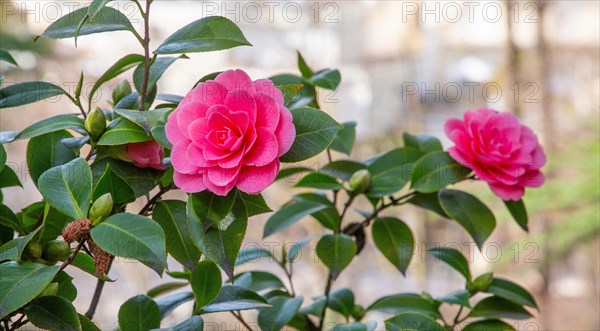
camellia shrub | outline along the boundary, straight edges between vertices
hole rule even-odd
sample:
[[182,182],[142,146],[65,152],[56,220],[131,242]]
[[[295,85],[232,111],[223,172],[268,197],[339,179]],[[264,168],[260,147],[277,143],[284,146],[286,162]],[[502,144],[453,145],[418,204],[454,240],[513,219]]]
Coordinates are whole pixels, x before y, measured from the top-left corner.
[[[190,23],[166,39],[157,49],[151,50],[149,31],[151,1],[138,4],[146,31],[138,33],[122,13],[105,5],[109,1],[93,0],[90,6],[70,13],[49,26],[40,37],[69,38],[115,30],[131,31],[141,45],[141,54],[125,54],[96,81],[88,95],[82,96],[83,74],[73,95],[56,85],[44,82],[20,82],[0,89],[0,108],[12,108],[62,94],[72,100],[72,109],[57,109],[65,113],[44,119],[20,131],[1,132],[2,144],[28,138],[27,161],[30,177],[44,199],[17,211],[1,204],[0,291],[0,327],[9,331],[28,325],[51,330],[99,330],[92,320],[105,282],[112,282],[110,270],[114,257],[134,259],[164,277],[165,283],[122,303],[118,315],[120,330],[202,330],[204,314],[227,312],[248,329],[279,330],[287,326],[302,330],[375,330],[514,330],[504,319],[528,319],[537,307],[534,297],[518,284],[491,274],[473,275],[462,252],[449,248],[432,248],[427,253],[450,266],[464,278],[464,287],[439,298],[425,293],[386,293],[366,307],[356,303],[352,289],[335,287],[336,279],[354,259],[372,258],[360,253],[370,241],[403,276],[416,249],[412,231],[401,219],[383,215],[384,211],[408,204],[428,210],[462,226],[480,249],[497,225],[492,211],[472,194],[448,187],[459,182],[481,180],[502,200],[520,227],[527,231],[527,215],[521,198],[525,188],[542,185],[545,156],[534,133],[509,114],[486,109],[467,111],[462,119],[448,119],[444,130],[454,145],[446,152],[437,138],[404,134],[404,145],[361,162],[342,157],[350,154],[354,143],[356,123],[339,123],[319,108],[315,89],[336,89],[341,77],[337,69],[312,70],[298,53],[298,74],[285,74],[264,78],[250,77],[241,69],[202,74],[197,84],[181,96],[160,94],[156,84],[171,64],[189,54],[251,45],[234,23],[223,17],[206,17]],[[323,226],[322,234],[295,242],[279,253],[256,247],[240,250],[252,216],[270,212],[262,233],[266,238],[299,222],[316,220]],[[329,271],[321,296],[307,297],[294,291],[294,265],[300,252],[311,241],[316,242],[316,255]],[[268,206],[260,193],[276,181],[292,175],[302,177],[294,184],[303,190],[281,207]],[[77,311],[72,302],[78,294],[69,272],[77,267],[98,279],[88,312]],[[107,108],[93,107],[91,100],[102,85],[133,68],[133,75],[115,88]],[[278,262],[280,273],[259,270],[237,273],[235,267],[266,256]],[[6,149],[0,148],[1,187],[20,186],[20,179],[6,163]],[[161,320],[182,304],[193,305],[192,314],[178,325],[161,325]],[[317,170],[293,165],[326,152],[330,162]],[[187,193],[187,201],[163,199],[164,193],[177,189]],[[372,311],[389,314],[383,326],[364,318]],[[370,203],[371,209],[356,212],[352,203],[361,199]],[[127,205],[146,196],[146,204],[137,212]],[[167,254],[181,265],[167,270]],[[2,50],[2,60],[17,65],[8,52]],[[446,305],[456,306],[454,310],[440,309]],[[252,309],[256,314],[241,314]]]

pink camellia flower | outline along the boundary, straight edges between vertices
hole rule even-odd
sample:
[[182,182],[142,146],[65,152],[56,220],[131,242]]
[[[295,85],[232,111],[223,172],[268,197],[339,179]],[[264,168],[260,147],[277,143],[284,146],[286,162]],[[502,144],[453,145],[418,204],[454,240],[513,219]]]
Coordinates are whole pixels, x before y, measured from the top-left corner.
[[167,137],[172,144],[171,161],[174,168],[174,183],[185,192],[199,192],[207,189],[215,194],[223,196],[235,187],[248,194],[257,194],[273,182],[279,171],[279,158],[289,150],[295,138],[296,133],[290,112],[284,105],[283,95],[269,79],[262,79],[254,81],[242,70],[228,70],[218,75],[215,79],[200,84],[188,93],[175,110],[170,114],[165,128]]
[[478,177],[488,183],[492,191],[503,200],[519,200],[524,194],[525,187],[540,187],[544,182],[544,176],[539,170],[546,162],[546,157],[537,137],[531,129],[521,124],[516,117],[508,113],[502,113],[489,109],[480,109],[476,111],[467,111],[464,116],[464,120],[450,119],[445,124],[445,133],[456,144],[449,149],[449,154],[459,163],[474,170]]
[[153,140],[145,142],[129,143],[126,147],[127,155],[133,162],[135,166],[142,168],[146,168],[150,167],[159,170],[164,170],[165,168],[164,164],[161,162],[164,157],[164,152],[163,147]]

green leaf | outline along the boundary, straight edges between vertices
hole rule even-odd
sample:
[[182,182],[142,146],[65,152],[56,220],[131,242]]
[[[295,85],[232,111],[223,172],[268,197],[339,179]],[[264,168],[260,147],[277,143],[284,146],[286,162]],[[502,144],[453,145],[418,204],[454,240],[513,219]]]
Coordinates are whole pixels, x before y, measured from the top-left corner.
[[366,309],[368,311],[377,311],[390,314],[413,313],[417,313],[437,319],[441,317],[437,306],[433,300],[428,300],[416,294],[405,293],[403,294],[397,294],[383,297],[377,300]]
[[7,159],[7,155],[5,150],[3,146],[1,144],[0,147],[0,169],[1,171],[5,164]]
[[303,167],[283,167],[285,168],[281,168],[276,179],[277,180],[279,180],[283,179],[288,182],[296,182],[297,177],[298,178],[297,174],[301,174],[300,173],[312,171],[312,169],[311,168]]
[[503,200],[504,203],[512,216],[517,223],[523,230],[528,231],[528,217],[526,209],[523,201],[521,200],[516,201],[510,200]]
[[133,31],[134,29],[129,20],[124,14],[117,10],[109,7],[104,7],[99,10],[94,17],[84,20],[88,14],[88,8],[84,7],[76,10],[60,18],[49,26],[40,36],[41,37],[56,39],[70,38],[85,35],[104,32],[124,30]]
[[149,297],[144,295],[138,295],[127,300],[120,308],[118,315],[119,326],[121,330],[149,330],[160,327],[160,311],[156,302]]
[[409,180],[412,172],[413,166],[422,155],[420,151],[409,147],[397,148],[382,155],[369,164],[367,169],[371,175],[371,185],[367,193],[369,197],[374,197],[378,198],[395,193],[402,189]]
[[0,144],[4,144],[12,142],[19,133],[18,131],[1,131],[0,134]]
[[337,88],[341,80],[341,75],[338,69],[325,69],[315,73],[313,76],[308,79],[308,82],[314,85],[325,89],[334,90]]
[[39,232],[40,228],[38,228],[26,235],[21,237],[18,237],[9,241],[0,247],[0,262],[7,260],[19,261],[27,245],[38,232]]
[[349,155],[352,151],[356,136],[356,127],[357,123],[354,121],[342,123],[343,127],[336,135],[334,139],[331,144],[330,148],[336,151]]
[[267,289],[278,289],[285,288],[285,286],[279,278],[273,274],[268,272],[262,271],[252,271],[250,272],[246,272],[238,275],[234,278],[234,282],[236,286],[242,287],[254,291],[261,291]]
[[446,331],[445,328],[430,317],[419,313],[411,312],[407,312],[405,313],[399,314],[389,319],[385,320],[386,330],[391,331],[421,331],[425,330],[430,331]]
[[94,180],[96,184],[105,172],[107,165],[110,165],[111,170],[126,182],[134,192],[136,197],[146,194],[156,186],[163,172],[149,168],[140,168],[130,163],[106,157],[95,161],[91,166]]
[[101,331],[96,324],[86,317],[84,315],[78,314],[79,320],[82,327],[82,331]]
[[331,201],[324,196],[316,193],[303,193],[293,197],[294,201],[299,202],[308,202],[320,204],[326,206],[326,208],[316,211],[311,213],[311,216],[315,218],[323,226],[336,232],[340,232],[339,231],[340,216],[336,208]]
[[471,281],[472,278],[468,263],[466,259],[461,252],[455,249],[451,248],[434,248],[427,251],[436,258],[444,262],[457,271],[463,275],[467,281]]
[[95,268],[94,259],[89,255],[80,251],[75,257],[70,265],[79,269],[95,277],[108,282],[115,282],[105,275],[98,275]]
[[135,259],[145,263],[159,274],[161,274],[166,265],[165,234],[159,225],[146,217],[138,215],[126,213],[121,213],[109,217],[91,230],[91,236],[98,246],[112,255]]
[[243,192],[239,192],[244,203],[245,204],[248,216],[249,217],[271,212],[273,211],[267,204],[262,194],[251,195]]
[[50,283],[58,271],[59,266],[48,266],[41,264],[26,262],[19,264],[15,262],[8,262],[0,264],[0,294],[0,318],[4,318],[33,299],[47,287]]
[[445,212],[462,226],[471,236],[475,241],[480,249],[485,241],[490,236],[496,225],[495,217],[488,207],[473,195],[457,190],[444,189],[439,191],[438,195],[440,203]]
[[33,138],[28,142],[26,154],[29,173],[35,185],[37,185],[39,177],[47,170],[55,167],[63,165],[78,157],[75,153],[62,143],[62,139],[67,139],[73,136],[65,130],[61,130],[59,131],[53,132]]
[[460,290],[447,295],[442,297],[436,298],[436,301],[452,304],[460,305],[461,306],[470,308],[470,302],[469,304],[470,294],[468,290]]
[[[145,57],[143,55],[135,54],[128,54],[120,59],[116,62],[96,81],[90,92],[88,96],[88,106],[91,110],[91,103],[96,92],[100,87],[103,84],[132,68],[145,61]],[[116,104],[114,108],[118,108]]]
[[61,233],[66,224],[73,220],[72,218],[58,211],[50,206],[50,204],[46,202],[44,208],[44,212],[42,216],[42,224],[38,240],[41,244],[45,244],[49,241],[56,239]]
[[128,120],[136,124],[146,131],[146,133],[150,134],[152,133],[152,129],[165,119],[167,114],[171,109],[156,109],[144,111],[125,109],[115,109],[116,113],[124,117]]
[[427,154],[415,163],[412,173],[412,188],[419,192],[426,193],[434,192],[439,190],[464,179],[471,171],[471,169],[464,167],[451,158],[447,152],[439,151]]
[[491,285],[488,288],[486,292],[488,292],[517,304],[527,306],[538,309],[537,303],[533,297],[529,292],[519,285],[511,281],[504,279],[498,278],[494,278]]
[[153,52],[156,54],[171,54],[215,51],[227,49],[239,46],[252,46],[246,39],[242,32],[235,23],[224,17],[216,16],[211,16],[200,19],[187,25],[170,36]]
[[97,143],[99,145],[121,145],[136,142],[142,142],[152,140],[152,136],[148,135],[144,129],[132,122],[124,118],[120,117],[110,123],[106,130]]
[[64,114],[48,118],[31,125],[22,131],[14,140],[22,139],[31,138],[43,135],[49,133],[61,130],[67,129],[82,130],[85,132],[84,121],[80,118],[73,115],[68,115]]
[[279,159],[283,162],[297,162],[305,160],[317,155],[327,148],[333,140],[336,133],[343,127],[327,114],[317,109],[308,107],[291,110],[293,117],[293,123],[296,129],[296,137],[289,151]]
[[89,6],[88,7],[87,14],[92,21],[98,13],[112,0],[93,0]]
[[169,283],[164,283],[157,286],[151,289],[147,292],[147,296],[153,298],[179,288],[187,286],[189,284],[186,282],[167,282]]
[[258,316],[258,324],[262,330],[279,331],[292,320],[298,311],[302,303],[303,299],[301,296],[293,298],[289,298],[284,296],[278,296],[271,298],[268,302],[273,307],[261,309]]
[[367,323],[360,323],[358,322],[342,324],[337,324],[333,327],[332,331],[372,331],[376,330],[377,324],[377,322],[373,321],[371,321]]
[[328,207],[326,204],[316,202],[302,201],[297,202],[292,202],[285,205],[273,214],[267,221],[264,227],[263,238],[280,231],[295,223],[304,217],[313,213],[324,209]]
[[85,218],[90,204],[91,193],[92,189],[92,176],[90,168],[86,161],[82,158],[78,158],[63,165],[49,169],[40,176],[38,182],[38,187],[42,195],[53,207],[67,215],[77,219]]
[[211,260],[221,267],[228,276],[230,280],[234,278],[233,271],[238,252],[240,248],[246,232],[247,224],[246,209],[239,194],[233,190],[228,197],[219,197],[207,191],[189,195],[187,207],[187,223],[191,238],[200,250]]
[[301,108],[310,105],[315,107],[314,103],[316,95],[316,91],[314,87],[306,83],[302,77],[291,74],[282,74],[268,78],[273,82],[275,86],[281,90],[284,95],[284,103],[287,108],[291,110]]
[[73,285],[72,281],[73,279],[70,275],[63,271],[60,271],[56,276],[53,281],[58,283],[58,287],[56,295],[64,298],[72,302],[76,299],[77,295],[77,288]]
[[355,161],[347,160],[338,160],[327,164],[318,171],[326,174],[340,179],[345,181],[349,181],[352,175],[359,170],[366,169],[366,166],[363,164]]
[[0,188],[19,186],[23,187],[22,186],[18,176],[12,168],[13,167],[5,166],[0,170]]
[[408,200],[408,204],[409,203],[434,212],[443,217],[450,218],[443,209],[439,201],[437,193],[421,193],[417,192]]
[[[188,58],[181,56],[179,57],[169,57],[157,58],[151,65],[149,69],[148,77],[147,82],[147,91],[149,91],[156,86],[157,83],[167,69],[177,60],[181,58]],[[138,65],[134,72],[133,77],[134,84],[137,91],[141,94],[143,89],[144,78],[145,68],[145,64],[143,63]]]
[[28,104],[56,96],[61,95],[67,95],[67,92],[58,86],[51,83],[43,82],[25,82],[23,83],[17,83],[0,89],[0,108],[9,108]]
[[166,241],[166,246],[167,252],[188,269],[195,270],[196,265],[200,258],[201,253],[191,240],[186,221],[186,203],[178,200],[162,200],[157,203],[152,213],[152,217],[156,222],[160,224],[165,233]]
[[236,286],[227,285],[222,287],[220,292],[216,299],[202,309],[203,313],[209,313],[227,311],[236,311],[261,308],[270,306],[267,301],[259,295],[252,291]]
[[161,319],[170,314],[173,310],[182,304],[194,299],[193,292],[181,292],[179,293],[173,294],[169,296],[156,300],[157,305],[159,306]]
[[488,331],[517,331],[514,327],[500,320],[481,320],[469,324],[464,327],[461,331],[479,331],[483,330]]
[[311,173],[307,175],[298,182],[294,187],[306,187],[319,189],[324,190],[342,190],[343,186],[338,182],[336,178],[329,176],[319,172]]
[[40,328],[54,330],[82,330],[82,328],[76,309],[67,299],[57,296],[44,296],[34,300],[24,308],[24,312],[31,323]]
[[408,133],[403,133],[404,146],[406,146],[415,148],[426,154],[443,150],[442,144],[438,139],[432,136],[424,135],[412,135]]
[[20,233],[25,233],[26,231],[22,228],[20,223],[17,217],[11,209],[7,206],[3,204],[0,204],[0,225],[3,225],[11,228],[15,230]]
[[303,57],[299,51],[297,51],[297,63],[299,70],[301,73],[303,78],[307,79],[314,75],[314,72],[309,67]]
[[16,66],[18,66],[18,64],[17,63],[9,52],[3,49],[0,49],[0,61],[2,61],[7,62]]
[[348,266],[356,254],[357,250],[356,244],[352,239],[352,238],[346,235],[326,235],[321,238],[316,247],[317,256],[330,270],[334,279]]
[[257,247],[249,247],[251,248],[242,249],[240,250],[235,263],[236,266],[251,262],[256,263],[255,260],[258,261],[264,258],[268,258],[270,262],[276,260],[269,251],[263,248]]
[[507,318],[510,319],[527,319],[533,316],[520,305],[499,297],[492,296],[483,299],[476,304],[468,315],[470,317],[481,317],[493,319]]
[[165,331],[185,331],[204,330],[204,324],[203,319],[199,316],[195,315],[184,321],[178,324],[171,327],[158,329],[158,330]]
[[[183,99],[184,97],[179,95],[169,94],[158,94],[156,97],[156,99],[168,102],[169,103],[176,105],[180,103]],[[213,77],[210,78],[213,79],[217,76],[216,75]],[[217,74],[220,73],[222,72],[218,72]]]
[[115,204],[118,205],[135,201],[135,194],[131,188],[124,180],[111,170],[110,165],[107,164],[104,172],[96,184],[93,192],[92,199],[94,201],[106,193],[110,193]]
[[350,289],[346,288],[342,288],[334,291],[330,293],[328,304],[328,307],[337,312],[341,314],[347,319],[352,315],[353,309],[355,304],[355,300],[354,295]]
[[201,308],[212,302],[220,292],[222,280],[220,271],[216,264],[211,261],[202,261],[197,264],[194,272],[191,275],[190,282],[194,295],[196,304],[195,305],[195,311],[200,311]]
[[384,256],[385,256],[404,276],[414,252],[414,238],[410,229],[405,223],[398,219],[390,217],[376,218],[372,228],[372,234],[375,245]]

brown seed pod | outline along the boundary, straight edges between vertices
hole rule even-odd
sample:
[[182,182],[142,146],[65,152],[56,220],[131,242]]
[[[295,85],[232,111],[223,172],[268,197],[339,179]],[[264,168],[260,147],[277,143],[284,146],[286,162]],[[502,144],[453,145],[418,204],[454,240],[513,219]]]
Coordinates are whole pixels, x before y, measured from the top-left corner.
[[93,256],[96,272],[96,274],[100,276],[105,275],[108,271],[112,259],[112,255],[101,249],[91,238],[88,242],[89,249]]
[[65,242],[70,243],[80,240],[84,238],[87,238],[91,229],[91,223],[89,219],[81,219],[72,222],[68,224],[64,229],[62,234]]

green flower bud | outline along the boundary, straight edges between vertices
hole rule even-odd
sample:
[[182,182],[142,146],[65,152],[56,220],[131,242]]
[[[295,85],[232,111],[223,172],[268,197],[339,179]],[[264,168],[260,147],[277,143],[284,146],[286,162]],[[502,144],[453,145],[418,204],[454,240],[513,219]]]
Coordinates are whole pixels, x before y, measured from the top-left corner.
[[89,218],[93,226],[97,225],[105,219],[111,214],[113,207],[113,201],[111,193],[106,193],[98,198],[92,205],[89,212]]
[[131,85],[130,84],[127,80],[123,80],[116,86],[112,93],[113,105],[117,104],[121,99],[128,95],[132,93]]
[[41,258],[43,251],[43,247],[40,243],[36,242],[30,242],[27,246],[27,251],[29,255],[33,258],[33,260]]
[[52,240],[47,243],[44,248],[43,255],[44,259],[50,262],[62,261],[68,258],[71,252],[70,246],[66,242],[58,240]]
[[59,283],[57,282],[53,282],[49,284],[48,284],[46,288],[39,294],[38,294],[37,298],[45,296],[53,296],[57,294],[59,286]]
[[350,179],[349,184],[352,192],[357,193],[362,193],[368,190],[370,185],[371,180],[371,176],[368,170],[363,169],[354,173]]
[[361,305],[357,305],[355,304],[352,311],[352,316],[356,321],[360,321],[364,317],[366,313],[365,309]]
[[492,283],[493,279],[493,273],[485,273],[476,278],[472,283],[468,285],[468,290],[472,293],[483,292],[487,290]]
[[106,118],[104,112],[99,108],[97,107],[89,113],[85,121],[84,125],[90,136],[94,140],[100,137],[106,128]]

